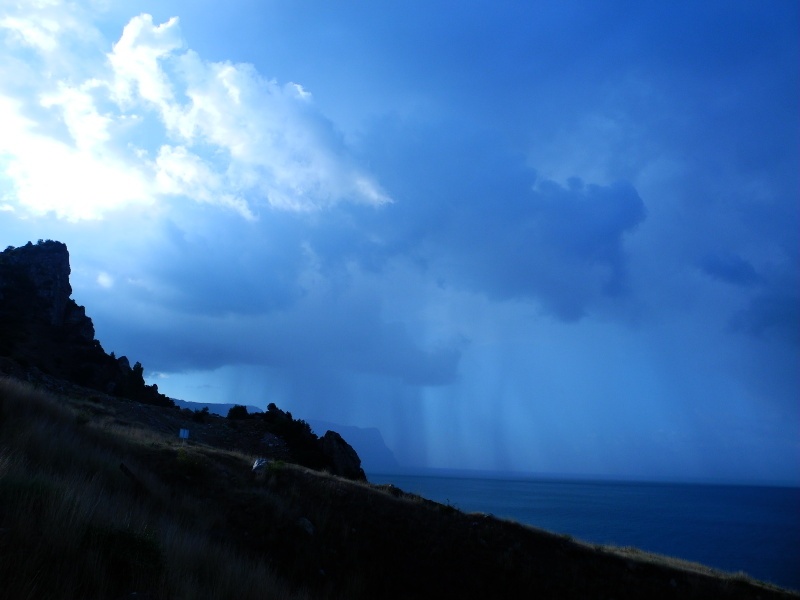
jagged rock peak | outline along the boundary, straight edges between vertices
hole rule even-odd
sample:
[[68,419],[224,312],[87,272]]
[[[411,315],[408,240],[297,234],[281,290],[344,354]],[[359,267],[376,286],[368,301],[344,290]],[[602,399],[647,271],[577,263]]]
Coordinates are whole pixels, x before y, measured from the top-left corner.
[[49,240],[41,240],[36,244],[29,243],[17,248],[9,246],[0,255],[1,262],[24,273],[34,286],[38,296],[44,303],[48,320],[52,326],[58,326],[64,323],[72,290],[69,279],[70,273],[69,253],[66,245],[61,242]]
[[27,372],[29,378],[42,376],[65,380],[75,384],[150,404],[174,406],[171,400],[159,393],[156,385],[146,385],[143,375],[143,367],[138,362],[132,367],[126,358],[106,354],[95,335],[94,327],[83,306],[79,306],[71,297],[69,253],[66,245],[60,242],[39,240],[37,244],[28,243],[24,246],[16,248],[10,246],[0,254],[0,358],[5,358]]

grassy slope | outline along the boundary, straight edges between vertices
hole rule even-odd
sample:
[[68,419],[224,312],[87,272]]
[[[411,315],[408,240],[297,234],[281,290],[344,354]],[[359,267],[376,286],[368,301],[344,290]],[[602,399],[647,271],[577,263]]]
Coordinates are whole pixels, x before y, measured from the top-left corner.
[[357,483],[277,462],[259,482],[248,472],[253,456],[224,447],[194,443],[186,445],[153,424],[154,410],[174,419],[175,409],[148,409],[148,419],[138,423],[129,419],[132,403],[96,396],[55,397],[12,379],[0,380],[0,578],[5,598],[124,598],[137,591],[137,598],[585,598],[786,598],[799,597],[741,576],[724,575],[696,565],[639,552],[591,546],[560,536],[484,515],[469,514],[384,486]]

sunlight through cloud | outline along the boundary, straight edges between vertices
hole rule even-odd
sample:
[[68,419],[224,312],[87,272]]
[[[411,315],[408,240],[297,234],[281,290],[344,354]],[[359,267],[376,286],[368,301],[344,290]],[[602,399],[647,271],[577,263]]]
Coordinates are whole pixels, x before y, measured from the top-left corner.
[[[12,53],[23,45],[39,50],[40,67],[49,75],[40,81],[27,80],[27,86],[0,83],[0,109],[3,122],[9,124],[0,143],[0,176],[9,179],[11,191],[4,194],[4,201],[35,215],[51,214],[70,221],[104,218],[115,209],[131,205],[166,205],[178,196],[233,211],[252,221],[260,209],[270,207],[292,211],[313,211],[342,201],[378,205],[391,201],[375,180],[357,166],[332,125],[314,108],[311,94],[297,83],[280,84],[262,77],[252,65],[206,61],[185,46],[177,16],[157,25],[148,13],[131,18],[107,56],[97,55],[89,61],[91,77],[77,79],[63,61],[53,57],[54,50],[71,42],[65,31],[77,29],[70,19],[62,27],[57,20],[42,17],[45,7],[35,7],[0,18],[0,33],[5,32],[4,48]],[[49,7],[68,12],[68,7],[57,3]]]

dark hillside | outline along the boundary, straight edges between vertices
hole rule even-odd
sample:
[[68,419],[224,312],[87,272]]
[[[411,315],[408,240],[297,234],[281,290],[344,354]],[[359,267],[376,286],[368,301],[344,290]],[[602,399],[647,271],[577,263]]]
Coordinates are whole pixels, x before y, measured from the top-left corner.
[[[245,406],[233,405],[225,418],[200,410],[179,409],[144,380],[142,366],[107,354],[95,338],[92,322],[70,296],[68,251],[62,243],[46,241],[0,252],[0,375],[0,448],[0,587],[3,598],[75,599],[324,598],[345,600],[427,598],[616,598],[778,599],[799,596],[739,575],[726,575],[698,565],[628,549],[601,547],[482,514],[468,514],[390,487],[367,484],[356,452],[332,430],[319,439],[306,422],[270,403],[265,413],[249,414]],[[180,430],[190,431],[189,440],[177,437]],[[254,470],[255,458],[265,460]]]
[[70,395],[55,397],[12,379],[0,380],[0,578],[13,597],[62,598],[129,598],[134,591],[147,598],[298,597],[350,599],[371,598],[790,598],[798,596],[740,575],[726,575],[698,565],[627,549],[601,547],[481,514],[469,514],[389,487],[356,482],[275,460],[257,477],[251,471],[253,455],[235,449],[236,440],[247,438],[251,422],[212,418],[204,424],[203,441],[180,441],[175,426],[191,426],[191,416],[175,409],[148,406],[111,396],[83,395],[77,387],[65,385]]

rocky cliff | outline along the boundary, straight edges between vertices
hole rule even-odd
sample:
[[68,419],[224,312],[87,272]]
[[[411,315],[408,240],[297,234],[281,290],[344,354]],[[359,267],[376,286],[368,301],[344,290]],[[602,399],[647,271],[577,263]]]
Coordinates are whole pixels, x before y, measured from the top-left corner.
[[366,480],[366,476],[361,466],[361,461],[356,452],[337,432],[329,430],[325,434],[319,441],[324,455],[328,458],[332,467],[332,472],[338,475],[355,480]]
[[[131,366],[127,357],[106,353],[95,336],[94,327],[83,306],[79,306],[71,297],[69,253],[66,244],[41,240],[36,244],[29,243],[19,248],[9,247],[0,254],[0,373],[58,388],[66,381],[104,393],[154,405],[175,407],[175,402],[158,392],[157,386],[145,384],[142,365],[138,362]],[[310,468],[325,469],[347,478],[365,480],[358,453],[339,435],[329,431],[321,440],[314,435],[308,424],[271,404],[268,411],[259,415],[250,415],[243,406],[243,418],[255,418],[262,426],[257,432],[261,438],[267,432],[279,435],[288,448],[291,460]],[[247,427],[240,425],[236,431],[240,438],[246,432]],[[203,421],[202,413],[193,415]],[[231,447],[238,445],[229,441]]]
[[[3,295],[0,299],[13,296],[15,291],[20,292],[19,287],[15,290],[6,284],[28,284],[29,288],[27,292],[34,295],[40,306],[40,315],[52,326],[57,327],[63,325],[66,319],[72,291],[69,279],[70,274],[69,255],[66,245],[59,242],[41,241],[35,245],[31,243],[19,248],[8,247],[0,257],[0,291]],[[72,301],[73,307],[78,306]]]
[[361,460],[361,467],[368,473],[392,473],[400,470],[400,465],[392,452],[385,442],[379,429],[375,427],[361,427],[349,425],[345,425],[317,419],[309,419],[308,423],[318,435],[329,430],[334,431],[342,435],[357,453]]
[[83,306],[78,305],[71,297],[69,253],[66,245],[60,242],[40,240],[37,244],[28,243],[24,246],[16,248],[10,246],[0,253],[0,354],[4,370],[33,379],[44,375],[63,379],[104,392],[153,404],[172,405],[170,400],[158,392],[156,387],[145,385],[142,366],[137,362],[132,368],[127,358],[108,355],[96,339],[94,327]]

